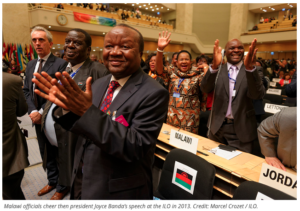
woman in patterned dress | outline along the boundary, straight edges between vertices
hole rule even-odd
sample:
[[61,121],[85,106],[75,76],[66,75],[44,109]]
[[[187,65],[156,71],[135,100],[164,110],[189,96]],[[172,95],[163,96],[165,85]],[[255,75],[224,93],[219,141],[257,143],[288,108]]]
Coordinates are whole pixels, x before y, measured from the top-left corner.
[[164,67],[162,61],[163,52],[164,48],[168,45],[170,41],[169,36],[170,38],[171,33],[166,32],[162,32],[162,37],[160,32],[159,34],[158,45],[156,60],[156,66],[157,74],[164,80],[165,84],[169,89],[169,104],[167,116],[167,124],[174,126],[178,128],[180,127],[185,130],[193,133],[198,134],[199,121],[200,111],[205,111],[206,107],[206,94],[203,94],[202,100],[200,103],[199,95],[201,82],[204,76],[199,70],[201,68],[206,72],[208,69],[208,65],[204,64],[197,67],[192,67],[192,59],[190,53],[187,51],[183,50],[178,53],[177,60],[177,66],[173,69],[168,67]]

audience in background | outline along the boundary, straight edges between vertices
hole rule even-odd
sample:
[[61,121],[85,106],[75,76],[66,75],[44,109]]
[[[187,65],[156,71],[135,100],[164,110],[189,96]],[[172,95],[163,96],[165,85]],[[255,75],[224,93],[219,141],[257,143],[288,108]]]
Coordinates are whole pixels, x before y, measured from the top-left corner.
[[261,16],[260,23],[263,23],[264,22],[264,18],[262,17]]
[[98,59],[96,55],[94,54],[92,54],[90,58],[92,62],[93,61],[98,61]]
[[283,76],[285,77],[279,81],[279,83],[282,87],[287,84],[290,84],[291,82],[291,77],[289,73],[287,73]]
[[292,25],[294,28],[297,24],[297,19],[294,19],[292,23]]
[[[160,77],[157,75],[156,70],[156,53],[152,53],[150,54],[149,54],[146,61],[145,62],[145,66],[142,68],[144,72],[148,74],[151,77],[161,84],[161,85],[165,87],[164,80]],[[162,61],[164,66],[165,66],[165,61],[164,57],[162,57]]]

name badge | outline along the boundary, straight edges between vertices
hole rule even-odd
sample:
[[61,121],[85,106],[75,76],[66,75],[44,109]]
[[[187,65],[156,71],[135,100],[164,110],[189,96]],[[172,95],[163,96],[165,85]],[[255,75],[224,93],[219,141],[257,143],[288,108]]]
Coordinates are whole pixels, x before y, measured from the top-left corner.
[[233,90],[232,95],[232,97],[235,97],[236,93],[236,90]]
[[178,98],[180,98],[180,93],[175,93],[174,91],[173,96],[173,97]]

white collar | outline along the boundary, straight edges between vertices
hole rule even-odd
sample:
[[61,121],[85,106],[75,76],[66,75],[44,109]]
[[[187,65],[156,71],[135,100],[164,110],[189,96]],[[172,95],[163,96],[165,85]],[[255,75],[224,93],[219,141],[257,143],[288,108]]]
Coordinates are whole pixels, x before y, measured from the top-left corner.
[[42,58],[41,59],[38,55],[38,60],[43,59],[44,61],[48,61],[47,60],[49,57],[51,53],[51,51],[49,54]]
[[82,62],[73,66],[72,66],[70,62],[69,62],[67,67],[70,67],[74,73],[79,67],[81,67],[86,60]]
[[119,86],[123,87],[130,77],[131,75],[128,76],[124,78],[122,78],[118,80],[112,75],[110,82],[111,81],[116,81],[121,85]]
[[240,62],[234,65],[228,62],[227,63],[227,70],[229,71],[231,67],[232,66],[236,66],[238,68],[238,72],[240,70],[243,63],[242,59]]

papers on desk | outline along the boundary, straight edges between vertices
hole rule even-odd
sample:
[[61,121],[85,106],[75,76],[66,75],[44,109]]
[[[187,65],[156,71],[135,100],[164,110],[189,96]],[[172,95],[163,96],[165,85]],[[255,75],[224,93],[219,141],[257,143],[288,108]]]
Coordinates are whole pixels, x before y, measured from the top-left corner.
[[210,152],[216,155],[226,159],[229,160],[233,158],[242,153],[243,152],[237,151],[232,151],[232,152],[220,149],[218,148],[220,147],[217,147],[212,149],[208,152]]

